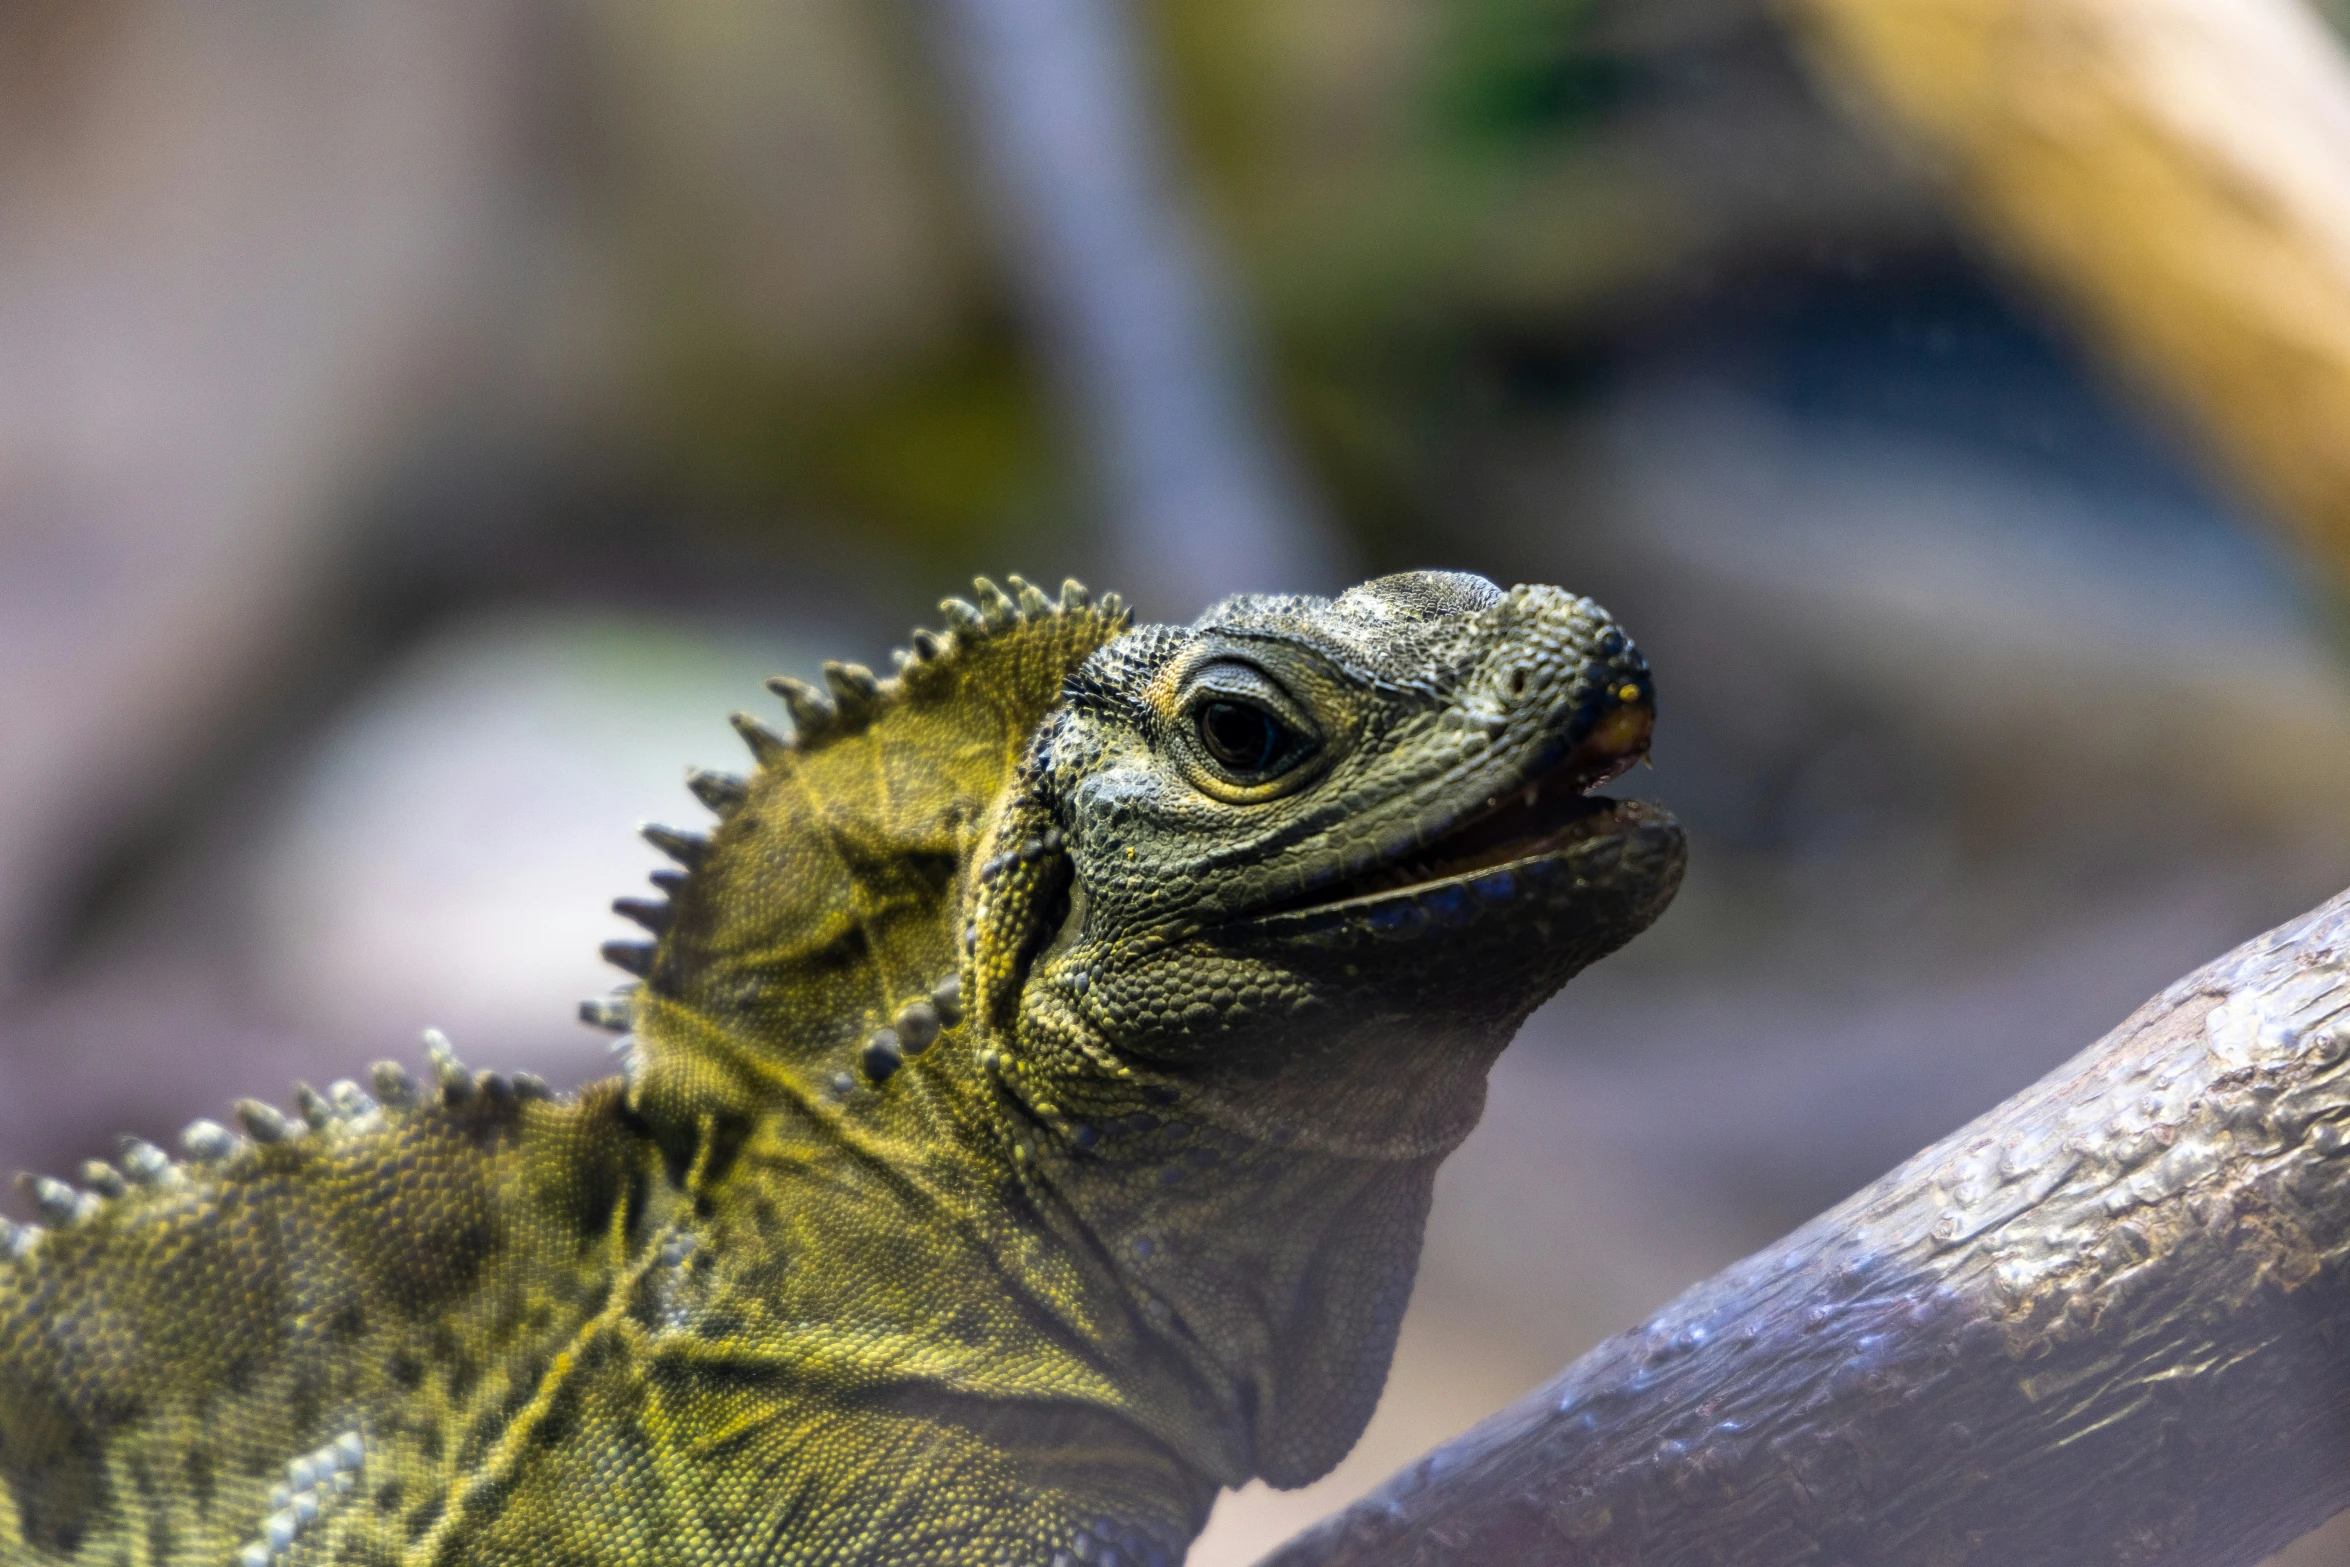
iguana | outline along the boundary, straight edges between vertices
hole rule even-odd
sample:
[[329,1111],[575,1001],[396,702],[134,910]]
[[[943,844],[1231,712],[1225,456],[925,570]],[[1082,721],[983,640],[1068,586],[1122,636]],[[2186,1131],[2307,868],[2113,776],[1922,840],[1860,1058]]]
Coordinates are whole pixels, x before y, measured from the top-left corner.
[[1679,882],[1684,844],[1664,811],[1584,793],[1644,755],[1653,710],[1648,667],[1603,609],[1558,589],[1425,571],[1375,580],[1336,597],[1231,597],[1187,627],[1133,627],[1115,598],[981,582],[899,656],[894,678],[828,664],[826,691],[779,679],[793,738],[738,715],[756,770],[688,780],[718,819],[709,836],[645,829],[680,868],[653,877],[665,897],[616,904],[654,937],[606,949],[639,983],[586,1014],[625,1033],[623,1075],[562,1099],[532,1078],[470,1071],[433,1035],[427,1079],[378,1063],[371,1078],[189,1126],[182,1161],[138,1140],[72,1184],[31,1181],[43,1226],[0,1225],[0,1559],[15,1564],[915,1564],[1154,1567],[1179,1560],[1221,1486],[1306,1483],[1346,1453],[1374,1409],[1412,1280],[1435,1168],[1478,1118],[1488,1065],[1534,1006],[1657,916]]

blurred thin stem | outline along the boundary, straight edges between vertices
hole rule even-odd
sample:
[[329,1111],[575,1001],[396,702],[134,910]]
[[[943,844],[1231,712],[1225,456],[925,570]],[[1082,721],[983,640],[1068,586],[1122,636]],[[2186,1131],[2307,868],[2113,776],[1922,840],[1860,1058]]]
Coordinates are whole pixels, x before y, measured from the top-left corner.
[[1337,586],[1344,564],[1274,426],[1237,310],[1180,176],[1125,0],[935,0],[947,57],[968,102],[981,157],[999,199],[1005,253],[1105,506],[1112,565],[1151,608],[1185,614],[1234,589],[1326,590]]

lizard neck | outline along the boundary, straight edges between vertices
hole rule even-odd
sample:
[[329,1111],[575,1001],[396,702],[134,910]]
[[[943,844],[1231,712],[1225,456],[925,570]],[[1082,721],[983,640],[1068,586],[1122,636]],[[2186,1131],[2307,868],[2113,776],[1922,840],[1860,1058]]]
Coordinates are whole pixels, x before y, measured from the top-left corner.
[[1016,1128],[1028,1151],[1015,1159],[1036,1211],[1051,1218],[1106,1292],[1140,1318],[1139,1355],[1117,1373],[1122,1386],[1151,1390],[1141,1416],[1225,1486],[1260,1476],[1279,1486],[1303,1485],[1331,1469],[1361,1435],[1382,1390],[1418,1262],[1435,1171],[1482,1112],[1486,1071],[1513,1029],[1467,1026],[1453,1033],[1368,1019],[1323,1019],[1261,1049],[1244,1039],[1193,1062],[1144,1062],[1120,1055],[1089,1022],[1076,992],[1031,982],[1013,1045],[980,1055],[1002,1102],[991,1123]]
[[727,1110],[717,1100],[682,1118],[674,1102],[651,1125],[692,1218],[686,1267],[668,1270],[663,1319],[720,1336],[723,1356],[774,1389],[788,1418],[851,1434],[827,1439],[893,1446],[910,1420],[925,1425],[925,1485],[1003,1492],[1040,1519],[1038,1537],[1070,1541],[1084,1527],[1098,1539],[1158,1542],[1133,1559],[1176,1554],[1204,1522],[1218,1485],[1245,1479],[1244,1456],[1208,1435],[1191,1399],[1133,1375],[1133,1367],[1161,1365],[1148,1323],[1037,1176],[1050,1151],[1006,1117],[999,1082],[960,1037],[910,1060],[885,1084],[853,1088],[773,1070],[757,1110]]
[[777,1372],[799,1390],[891,1385],[909,1399],[1001,1406],[1044,1401],[1111,1422],[1094,1449],[1119,1453],[1116,1494],[1152,1497],[1151,1511],[1196,1528],[1215,1490],[1261,1476],[1279,1485],[1306,1484],[1344,1457],[1377,1405],[1416,1266],[1435,1170],[1481,1111],[1485,1073],[1515,1019],[1442,1031],[1374,1018],[1286,1019],[1280,1041],[1232,1041],[1189,1062],[1125,1057],[1087,1018],[1082,998],[1045,963],[1026,988],[1010,1030],[956,1029],[878,1085],[765,1063],[758,1097],[639,1098],[680,1148],[711,1144],[705,1218],[715,1293],[683,1316],[776,1325],[745,1341],[793,1343],[793,1363]]

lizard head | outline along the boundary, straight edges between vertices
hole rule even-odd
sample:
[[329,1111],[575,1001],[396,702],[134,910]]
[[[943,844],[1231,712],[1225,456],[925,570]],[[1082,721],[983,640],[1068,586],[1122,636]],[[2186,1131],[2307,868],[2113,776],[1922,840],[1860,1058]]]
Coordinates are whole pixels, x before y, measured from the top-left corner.
[[1416,572],[1374,580],[1333,599],[1241,595],[1218,604],[1187,628],[1143,628],[1097,651],[1069,681],[1065,703],[1037,732],[983,869],[973,931],[987,1015],[1024,1039],[1023,1058],[1085,1053],[1259,1132],[1370,1154],[1405,1156],[1450,1148],[1474,1124],[1489,1061],[1528,1014],[1579,970],[1649,925],[1676,890],[1685,856],[1680,830],[1661,809],[1588,793],[1645,755],[1654,710],[1647,663],[1602,608],[1553,587],[1502,588],[1466,573]]
[[1035,734],[980,847],[965,933],[964,993],[975,1000],[983,1061],[1033,1134],[1030,1167],[1080,1216],[1201,1386],[1222,1387],[1223,1431],[1246,1429],[1247,1447],[1201,1468],[1292,1485],[1315,1479],[1345,1454],[1375,1407],[1411,1283],[1436,1166],[1476,1123],[1491,1063],[1527,1015],[1578,971],[1647,927],[1675,893],[1685,860],[1682,832],[1663,810],[1588,793],[1645,755],[1654,708],[1647,664],[1604,609],[1559,589],[1424,571],[1374,580],[1334,598],[1235,596],[1184,628],[1141,627],[1090,654]]

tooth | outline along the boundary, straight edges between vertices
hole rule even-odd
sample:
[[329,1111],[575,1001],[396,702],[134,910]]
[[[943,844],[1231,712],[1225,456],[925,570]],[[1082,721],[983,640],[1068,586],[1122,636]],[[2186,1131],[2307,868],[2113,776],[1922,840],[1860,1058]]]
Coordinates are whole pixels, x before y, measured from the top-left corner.
[[1540,793],[1539,783],[1528,786],[1524,792],[1523,799],[1524,806],[1530,810],[1536,807]]

